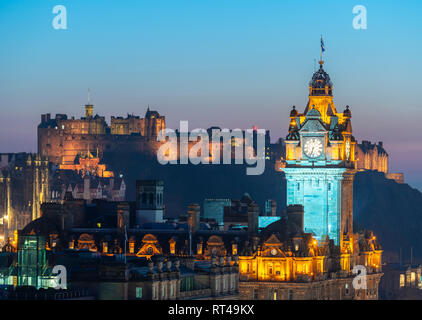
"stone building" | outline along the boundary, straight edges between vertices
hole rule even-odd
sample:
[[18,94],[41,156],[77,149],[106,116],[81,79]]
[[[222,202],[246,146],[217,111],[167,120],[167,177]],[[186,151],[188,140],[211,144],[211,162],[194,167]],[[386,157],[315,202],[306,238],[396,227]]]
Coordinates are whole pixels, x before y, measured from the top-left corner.
[[88,149],[86,154],[78,154],[75,158],[73,164],[60,164],[59,168],[62,170],[70,170],[75,171],[79,173],[83,176],[87,174],[98,177],[107,178],[114,177],[114,172],[107,170],[106,164],[101,163],[101,159],[99,157],[97,148],[97,153],[95,157]]
[[[280,220],[271,224],[252,239],[252,245],[239,250],[239,267],[240,279],[239,290],[241,299],[253,300],[257,299],[262,300],[358,300],[378,299],[378,285],[382,275],[381,268],[381,257],[382,251],[376,239],[370,231],[354,235],[350,241],[342,247],[336,246],[333,240],[327,238],[323,241],[318,242],[312,234],[303,231],[303,206],[288,206],[286,215]],[[353,285],[354,274],[352,269],[358,265],[364,266],[367,273],[366,281],[367,289],[355,289]]]
[[[246,287],[243,295],[250,299],[254,297],[281,299],[378,299],[378,283],[382,275],[381,266],[381,249],[372,233],[355,234],[353,228],[353,185],[356,168],[357,142],[353,135],[351,110],[347,105],[343,112],[338,112],[333,101],[333,84],[328,74],[323,67],[324,62],[321,58],[319,69],[313,75],[309,85],[308,102],[302,114],[294,106],[290,113],[289,133],[286,137],[286,161],[277,169],[284,172],[287,182],[287,217],[271,224],[261,232],[261,246],[256,248],[253,258],[240,259],[240,273],[245,275]],[[366,271],[368,288],[363,290],[352,287],[354,277],[353,270],[358,265]]]
[[58,203],[64,199],[66,192],[71,192],[73,199],[83,199],[89,201],[96,199],[101,199],[111,201],[125,201],[126,197],[126,185],[123,178],[117,177],[100,177],[88,174],[84,175],[71,170],[56,170],[51,178],[50,189],[51,193],[50,200]]
[[357,144],[356,151],[356,170],[373,170],[378,171],[384,173],[386,178],[394,180],[398,183],[403,184],[404,182],[404,177],[403,173],[395,173],[389,172],[389,156],[385,149],[384,150],[383,142],[373,143],[369,141],[364,140],[361,144]]
[[32,220],[41,217],[41,212],[40,207],[43,202],[50,200],[50,183],[49,179],[50,169],[48,159],[37,154],[21,153],[10,153],[6,154],[1,154],[0,183],[0,206],[2,214],[1,219],[3,230],[2,229],[3,242],[14,236],[14,231],[22,228]]
[[352,124],[352,114],[348,105],[343,112],[338,112],[334,104],[333,95],[333,84],[328,74],[323,68],[324,61],[320,61],[320,69],[314,73],[309,85],[309,101],[303,113],[299,113],[294,106],[291,111],[289,131],[286,140],[286,165],[282,170],[285,174],[287,182],[287,205],[302,204],[305,211],[304,222],[305,232],[313,232],[320,242],[327,235],[336,242],[334,244],[341,246],[343,239],[348,239],[353,231],[353,183],[355,171],[355,155],[356,141],[353,135]]
[[388,155],[383,147],[383,143],[381,142],[373,144],[369,141],[363,140],[362,143],[357,145],[356,152],[356,169],[361,170],[375,170],[380,172],[387,173],[388,171]]
[[[189,221],[190,228],[176,227],[172,224],[157,224],[159,229],[144,229],[135,227],[137,211],[136,202],[111,202],[95,200],[89,204],[84,200],[73,199],[68,192],[62,203],[46,203],[42,205],[43,216],[31,222],[19,233],[19,238],[29,235],[36,235],[45,239],[45,250],[54,256],[54,263],[64,265],[72,270],[72,263],[80,264],[88,256],[87,269],[79,268],[79,272],[70,275],[69,285],[73,288],[86,288],[99,299],[141,299],[156,300],[179,299],[236,299],[238,295],[238,272],[237,257],[222,249],[222,238],[199,229],[199,210],[195,210],[195,206],[190,207],[189,212],[192,217]],[[229,241],[236,235],[224,233],[221,234]]]
[[127,114],[127,118],[111,116],[111,123],[110,130],[111,134],[120,135],[124,135],[139,134],[145,137],[157,137],[161,130],[165,129],[165,117],[159,115],[158,111],[151,111],[148,106],[144,119],[137,116]]
[[45,114],[41,115],[41,122],[38,126],[38,152],[43,156],[48,156],[49,160],[55,164],[72,165],[76,157],[81,154],[85,154],[87,150],[96,150],[100,157],[106,152],[140,152],[154,155],[160,144],[156,138],[159,131],[165,128],[165,117],[158,114],[159,112],[147,110],[144,119],[130,115],[126,119],[112,117],[110,126],[106,123],[105,118],[97,115],[93,116],[93,105],[88,103],[85,107],[85,116],[77,120],[73,117],[69,119],[66,114],[56,114],[55,118],[51,118],[51,114]]
[[[77,256],[76,261],[89,252],[100,268],[94,273],[82,272],[71,279],[78,288],[90,287],[100,299],[131,299],[136,297],[146,299],[236,298],[247,299],[377,299],[378,283],[381,276],[381,249],[374,236],[369,232],[355,235],[340,248],[329,237],[319,243],[313,235],[303,230],[303,206],[290,206],[285,216],[259,232],[258,224],[259,210],[250,204],[245,214],[248,222],[247,230],[235,231],[226,231],[203,229],[200,220],[200,209],[198,205],[189,205],[187,224],[172,222],[138,226],[136,220],[139,213],[137,202],[112,202],[101,200],[87,201],[74,199],[69,192],[61,203],[45,203],[42,207],[42,217],[31,222],[21,231],[19,236],[36,235],[46,237],[46,250],[59,257],[63,251]],[[365,265],[368,275],[368,290],[354,290],[352,286],[353,274],[352,270],[355,265]],[[174,270],[176,260],[180,260],[180,282],[176,281],[178,276],[166,270]],[[154,265],[142,264],[139,259],[153,260]],[[171,268],[164,267],[169,260],[172,264]],[[106,257],[114,257],[110,262],[105,261]],[[140,181],[137,185],[149,185]],[[176,286],[171,290],[171,283]]]
[[[75,166],[75,160],[82,155],[86,154],[88,150],[97,150],[97,158],[102,158],[105,153],[126,154],[141,154],[156,157],[159,149],[166,141],[157,141],[160,130],[166,129],[165,117],[148,108],[144,118],[129,114],[126,118],[112,116],[109,126],[103,117],[93,114],[93,105],[88,103],[85,107],[85,116],[78,119],[70,118],[65,114],[56,114],[55,118],[51,118],[50,114],[41,114],[41,122],[38,126],[38,152],[43,156],[48,156],[50,161],[64,167]],[[258,133],[257,128],[252,130],[251,145],[245,146],[246,137],[245,132],[240,130],[233,132],[229,139],[221,139],[213,145],[212,138],[213,130],[220,130],[220,127],[211,127],[205,131],[209,141],[208,148],[196,148],[198,159],[210,161],[217,158],[223,159],[224,151],[229,150],[230,161],[240,157],[243,162],[243,147],[252,155],[256,155],[258,144]],[[180,132],[175,130],[177,144],[169,143],[161,156],[170,161],[180,159],[180,151],[178,147],[180,140]],[[270,150],[275,149],[279,154],[282,141],[274,146],[270,144],[270,137],[268,129],[263,136],[265,157],[269,159],[274,158]],[[188,141],[188,152],[196,145],[198,141]]]
[[422,297],[422,280],[421,276],[422,272],[422,265],[402,264],[397,263],[395,264],[389,263],[383,269],[384,275],[380,283],[380,298],[388,300],[420,300]]

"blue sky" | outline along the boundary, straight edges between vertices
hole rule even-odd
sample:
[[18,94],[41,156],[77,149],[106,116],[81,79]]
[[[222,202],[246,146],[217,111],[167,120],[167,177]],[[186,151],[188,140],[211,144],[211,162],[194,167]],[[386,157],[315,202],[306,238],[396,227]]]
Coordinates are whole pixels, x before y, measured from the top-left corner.
[[[422,190],[422,148],[420,126],[422,113],[420,100],[422,67],[421,19],[422,5],[421,1],[364,1],[196,0],[113,1],[75,0],[1,0],[0,5],[0,104],[3,111],[0,121],[0,152],[36,151],[36,129],[41,113],[64,113],[80,117],[87,98],[87,88],[91,88],[91,96],[95,111],[109,119],[110,115],[143,114],[148,104],[166,116],[168,126],[176,129],[180,120],[189,120],[191,128],[212,126],[250,128],[254,125],[271,130],[273,140],[286,135],[290,108],[294,104],[302,111],[307,101],[307,85],[313,73],[314,60],[319,58],[319,40],[322,33],[325,41],[325,68],[332,78],[336,106],[341,112],[347,104],[352,108],[354,133],[358,140],[382,141],[390,155],[391,171],[406,173],[406,181]],[[355,30],[352,26],[354,5],[363,5],[367,8],[368,30]],[[54,5],[64,5],[67,10],[67,30],[55,30],[52,26]]]

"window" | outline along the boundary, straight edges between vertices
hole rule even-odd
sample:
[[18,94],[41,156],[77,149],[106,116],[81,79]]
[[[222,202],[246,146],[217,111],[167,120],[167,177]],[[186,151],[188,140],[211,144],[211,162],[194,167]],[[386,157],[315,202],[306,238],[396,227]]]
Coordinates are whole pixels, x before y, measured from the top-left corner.
[[170,284],[170,298],[172,298],[174,294],[174,288],[173,284]]
[[293,300],[293,290],[288,290],[288,300]]
[[349,284],[346,283],[345,286],[345,295],[349,295],[350,293]]
[[136,299],[141,299],[142,297],[142,289],[144,288],[140,287],[136,287]]
[[255,287],[253,290],[253,300],[258,300],[259,296],[257,287],[256,289]]
[[416,276],[415,272],[411,272],[411,284],[414,285],[416,280]]
[[146,204],[146,197],[147,199],[146,193],[142,193],[142,203],[145,204]]
[[232,244],[232,254],[235,255],[237,254],[237,244]]
[[405,276],[404,274],[400,274],[400,288],[404,287],[405,285]]
[[272,264],[269,264],[269,274],[272,275],[273,273],[273,268]]
[[150,193],[149,198],[149,204],[153,204],[154,197],[153,193]]

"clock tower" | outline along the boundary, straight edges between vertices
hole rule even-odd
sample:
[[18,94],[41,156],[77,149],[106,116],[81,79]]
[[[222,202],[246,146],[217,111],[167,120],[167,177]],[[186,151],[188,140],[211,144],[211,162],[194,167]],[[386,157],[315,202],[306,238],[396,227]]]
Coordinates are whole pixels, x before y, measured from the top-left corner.
[[333,101],[333,85],[328,74],[323,69],[323,63],[321,59],[319,70],[314,73],[309,85],[309,101],[303,113],[299,113],[294,106],[291,110],[289,132],[286,138],[286,166],[282,169],[285,173],[287,184],[287,205],[300,204],[304,206],[304,226],[305,232],[314,233],[316,238],[323,241],[328,237],[334,240],[335,245],[341,245],[344,240],[349,241],[353,233],[353,182],[355,170],[355,149],[356,141],[352,134],[351,113],[348,105],[342,113],[337,111]]

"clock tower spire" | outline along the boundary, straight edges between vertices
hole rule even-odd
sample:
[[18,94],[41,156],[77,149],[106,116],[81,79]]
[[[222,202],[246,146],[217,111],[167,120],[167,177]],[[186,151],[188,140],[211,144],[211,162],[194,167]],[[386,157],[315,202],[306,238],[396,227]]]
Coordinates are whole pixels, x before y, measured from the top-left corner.
[[333,99],[333,85],[329,76],[323,68],[323,62],[321,58],[319,69],[313,75],[309,85],[309,101],[302,114],[294,106],[290,114],[289,132],[286,138],[286,163],[283,169],[287,182],[287,205],[300,204],[304,206],[304,227],[306,232],[314,233],[318,240],[325,240],[327,236],[334,241],[336,245],[340,245],[342,241],[351,237],[353,232],[353,185],[355,162],[354,153],[356,142],[352,134],[351,112],[347,105],[343,113],[337,112]]

